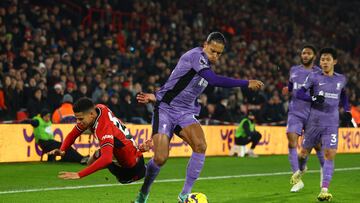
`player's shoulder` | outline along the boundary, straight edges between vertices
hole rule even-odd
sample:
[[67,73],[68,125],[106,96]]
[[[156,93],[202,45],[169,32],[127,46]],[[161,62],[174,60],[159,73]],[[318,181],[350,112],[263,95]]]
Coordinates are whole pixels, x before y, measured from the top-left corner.
[[98,114],[96,121],[96,123],[104,123],[104,124],[108,122],[110,122],[109,115],[110,110],[106,105],[100,104],[96,104],[96,110]]
[[315,72],[322,71],[322,70],[319,66],[315,65],[314,64],[312,71]]
[[322,71],[313,71],[308,74],[308,78],[311,80],[316,80],[316,78],[322,77]]
[[100,110],[103,111],[108,111],[108,107],[106,105],[102,104],[96,104],[95,107]]
[[196,47],[186,52],[183,56],[186,56],[192,58],[205,58],[203,59],[207,61],[207,58],[206,60],[205,54],[202,48],[203,47]]
[[302,66],[300,65],[294,65],[290,67],[290,74],[294,74],[298,73],[302,71]]
[[298,65],[293,65],[290,67],[290,71],[292,71],[297,70],[301,68],[301,65],[297,64]]
[[338,80],[342,80],[346,81],[346,76],[340,73],[334,72],[334,76],[338,78],[340,79]]

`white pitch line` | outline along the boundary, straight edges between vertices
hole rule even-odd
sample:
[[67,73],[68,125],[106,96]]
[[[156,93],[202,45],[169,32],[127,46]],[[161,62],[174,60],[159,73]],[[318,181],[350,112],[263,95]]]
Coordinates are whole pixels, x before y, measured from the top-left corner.
[[[0,191],[0,195],[5,194],[23,193],[34,192],[48,191],[67,190],[79,189],[90,188],[99,188],[103,187],[122,186],[135,185],[142,184],[142,181],[138,181],[130,184],[122,184],[118,183],[114,184],[98,184],[94,185],[72,186],[60,187],[40,188],[30,189],[18,190]],[[291,172],[276,172],[274,173],[266,173],[248,174],[236,175],[224,176],[202,177],[198,178],[198,180],[207,180],[228,179],[234,178],[255,177],[275,176],[284,175],[289,175],[293,173]],[[155,182],[157,183],[174,182],[181,182],[185,180],[186,179],[165,179],[161,180],[156,180]],[[349,171],[360,170],[360,167],[352,167],[350,168],[339,168],[334,170],[338,172],[343,171]],[[319,170],[309,170],[305,173],[315,173],[319,172]]]

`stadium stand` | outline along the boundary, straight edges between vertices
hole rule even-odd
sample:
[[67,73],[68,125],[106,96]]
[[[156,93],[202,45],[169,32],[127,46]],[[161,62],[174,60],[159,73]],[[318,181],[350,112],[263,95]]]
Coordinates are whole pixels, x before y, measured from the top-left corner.
[[347,76],[351,103],[360,103],[359,63],[360,47],[360,19],[355,17],[360,3],[354,0],[345,1],[333,0],[320,3],[314,0],[294,1],[229,0],[220,3],[210,0],[198,0],[189,4],[185,1],[111,0],[81,1],[57,0],[53,1],[3,0],[0,4],[0,120],[4,122],[20,122],[26,115],[31,117],[40,112],[36,105],[46,106],[52,111],[59,107],[62,95],[69,94],[76,100],[82,96],[94,97],[97,103],[104,103],[115,108],[116,115],[126,122],[141,123],[150,123],[152,107],[139,105],[135,102],[135,95],[140,91],[153,92],[163,84],[175,66],[176,60],[186,50],[195,46],[201,46],[204,37],[211,31],[218,30],[226,34],[228,41],[226,52],[219,63],[214,65],[214,69],[217,73],[245,79],[257,78],[265,82],[265,88],[258,93],[237,89],[227,89],[208,87],[205,92],[206,100],[200,102],[203,108],[199,118],[205,123],[226,124],[238,122],[241,115],[250,110],[256,112],[257,120],[266,125],[284,125],[289,97],[281,95],[281,90],[287,83],[289,69],[291,65],[300,63],[299,53],[303,43],[312,43],[319,48],[330,45],[340,49],[340,66],[335,68]]

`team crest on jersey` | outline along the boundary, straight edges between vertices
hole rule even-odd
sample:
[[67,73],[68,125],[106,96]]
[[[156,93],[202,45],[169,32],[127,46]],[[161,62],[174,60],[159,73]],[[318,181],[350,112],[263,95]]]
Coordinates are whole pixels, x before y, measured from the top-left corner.
[[199,62],[200,66],[201,69],[206,68],[210,67],[209,66],[208,62],[207,61],[204,57],[205,56],[200,56]]
[[336,89],[339,90],[341,89],[341,83],[337,83],[337,85]]

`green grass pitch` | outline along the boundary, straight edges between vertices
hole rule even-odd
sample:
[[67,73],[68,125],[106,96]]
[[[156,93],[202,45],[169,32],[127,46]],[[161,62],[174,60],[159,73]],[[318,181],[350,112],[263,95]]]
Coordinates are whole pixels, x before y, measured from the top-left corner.
[[[319,164],[316,156],[311,156],[308,164],[309,172],[303,178],[306,187],[299,193],[290,193],[290,167],[286,156],[262,156],[256,159],[229,157],[207,157],[200,179],[195,184],[192,192],[201,192],[207,195],[210,203],[288,203],[317,202],[316,198],[319,192]],[[0,202],[113,202],[128,203],[134,200],[142,180],[134,184],[126,185],[117,184],[115,179],[106,169],[79,180],[62,180],[57,178],[57,172],[62,171],[77,171],[85,166],[75,164],[53,163],[40,162],[42,163],[22,163],[0,164]],[[333,195],[333,202],[340,203],[353,203],[360,202],[360,154],[340,154],[336,156],[335,168],[341,170],[335,171],[330,187],[330,191]],[[162,169],[157,179],[159,182],[153,184],[148,203],[175,203],[178,193],[182,190],[188,158],[170,158],[167,163]]]

